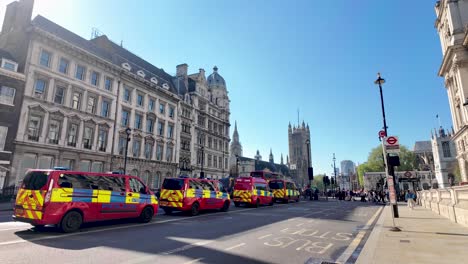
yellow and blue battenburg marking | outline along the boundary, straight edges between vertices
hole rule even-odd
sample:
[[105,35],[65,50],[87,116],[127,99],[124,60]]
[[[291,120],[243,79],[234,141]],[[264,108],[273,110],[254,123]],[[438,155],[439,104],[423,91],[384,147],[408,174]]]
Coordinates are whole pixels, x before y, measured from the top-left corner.
[[125,195],[121,195],[121,192],[117,192],[106,190],[93,190],[89,189],[67,188],[53,188],[50,202],[74,202],[97,203],[136,203],[158,204],[157,198],[153,195],[136,193],[132,193],[132,196],[128,196],[129,192]]

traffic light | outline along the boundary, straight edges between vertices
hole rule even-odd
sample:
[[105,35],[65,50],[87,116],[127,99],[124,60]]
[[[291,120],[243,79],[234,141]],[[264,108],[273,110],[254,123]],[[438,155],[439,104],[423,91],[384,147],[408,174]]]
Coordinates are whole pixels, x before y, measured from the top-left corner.
[[400,166],[400,161],[399,156],[388,156],[388,162],[390,166]]
[[332,176],[331,180],[331,184],[334,185],[335,184],[335,180]]
[[313,177],[314,179],[313,174],[313,168],[312,167],[308,167],[308,175],[309,181],[313,181]]
[[330,181],[328,176],[324,176],[323,178],[323,182],[325,186],[330,184]]

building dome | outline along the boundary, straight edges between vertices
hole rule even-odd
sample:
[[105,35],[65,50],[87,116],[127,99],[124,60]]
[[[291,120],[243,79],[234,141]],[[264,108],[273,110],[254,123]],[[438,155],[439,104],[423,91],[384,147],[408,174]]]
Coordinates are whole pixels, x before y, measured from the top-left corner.
[[218,68],[215,66],[213,69],[214,72],[208,76],[207,80],[208,84],[208,86],[220,86],[224,87],[226,86],[224,78],[218,73]]

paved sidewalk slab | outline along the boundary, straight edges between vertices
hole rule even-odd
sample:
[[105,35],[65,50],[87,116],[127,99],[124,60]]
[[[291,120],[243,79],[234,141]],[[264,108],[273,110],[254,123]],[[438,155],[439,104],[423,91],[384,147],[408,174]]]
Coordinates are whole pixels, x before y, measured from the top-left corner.
[[0,211],[12,211],[13,209],[13,203],[11,202],[0,202]]
[[377,263],[381,264],[410,263],[468,263],[468,228],[462,226],[419,206],[412,210],[405,206],[398,206],[400,218],[395,218],[395,224],[403,231],[399,232],[388,231],[392,226],[392,222],[391,207],[386,206],[381,216],[377,222],[360,255],[356,262],[362,264]]

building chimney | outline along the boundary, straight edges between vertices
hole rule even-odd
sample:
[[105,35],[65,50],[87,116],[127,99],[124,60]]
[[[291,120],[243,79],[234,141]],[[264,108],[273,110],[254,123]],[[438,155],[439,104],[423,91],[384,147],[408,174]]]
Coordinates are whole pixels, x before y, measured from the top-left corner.
[[188,65],[185,63],[181,64],[180,64],[176,66],[176,77],[183,77],[187,75],[188,71]]
[[7,6],[3,23],[2,30],[2,34],[4,34],[13,31],[19,31],[25,28],[30,25],[34,3],[34,0],[19,0],[21,1],[16,1],[9,4]]

